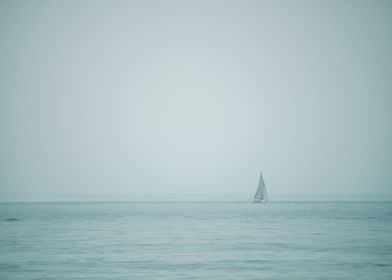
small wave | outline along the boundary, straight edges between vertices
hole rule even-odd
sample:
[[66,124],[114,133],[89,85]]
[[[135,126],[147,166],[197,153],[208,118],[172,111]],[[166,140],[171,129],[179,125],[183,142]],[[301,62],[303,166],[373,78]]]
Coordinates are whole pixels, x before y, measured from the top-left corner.
[[13,264],[0,263],[0,270],[12,270],[20,268],[17,265]]
[[378,263],[374,265],[377,265],[375,266],[382,267],[387,267],[390,265],[383,263]]
[[21,219],[15,218],[8,218],[4,219],[4,221],[11,222],[15,221],[19,221]]

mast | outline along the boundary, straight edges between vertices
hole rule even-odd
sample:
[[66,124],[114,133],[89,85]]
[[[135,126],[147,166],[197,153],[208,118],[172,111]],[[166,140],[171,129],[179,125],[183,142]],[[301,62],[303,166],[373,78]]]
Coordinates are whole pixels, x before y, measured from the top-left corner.
[[266,202],[268,201],[268,198],[266,186],[262,175],[260,172],[260,174],[262,182],[262,189],[263,187],[262,191],[263,197],[262,195],[262,200]]

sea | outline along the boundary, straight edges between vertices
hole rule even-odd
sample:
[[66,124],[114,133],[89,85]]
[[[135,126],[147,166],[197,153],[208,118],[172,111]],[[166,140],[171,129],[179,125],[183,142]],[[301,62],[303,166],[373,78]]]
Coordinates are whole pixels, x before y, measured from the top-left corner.
[[264,204],[255,204],[244,202],[91,202],[76,203],[0,203],[0,280],[55,279],[218,279],[302,279],[362,279],[367,280],[392,279],[392,202],[272,202]]

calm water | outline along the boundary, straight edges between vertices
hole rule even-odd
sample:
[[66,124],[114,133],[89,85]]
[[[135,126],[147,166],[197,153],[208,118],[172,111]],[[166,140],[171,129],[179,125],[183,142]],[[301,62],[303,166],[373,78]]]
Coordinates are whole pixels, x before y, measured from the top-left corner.
[[243,203],[64,203],[0,204],[0,279],[357,279],[392,279],[392,203],[273,203],[258,205]]

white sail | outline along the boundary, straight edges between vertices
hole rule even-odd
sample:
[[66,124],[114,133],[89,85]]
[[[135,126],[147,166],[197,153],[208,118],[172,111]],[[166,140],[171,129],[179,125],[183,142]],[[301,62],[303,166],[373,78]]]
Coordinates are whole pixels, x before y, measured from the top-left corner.
[[268,201],[268,197],[264,180],[261,172],[260,175],[258,187],[255,195],[254,198],[253,202],[256,203],[266,202]]

